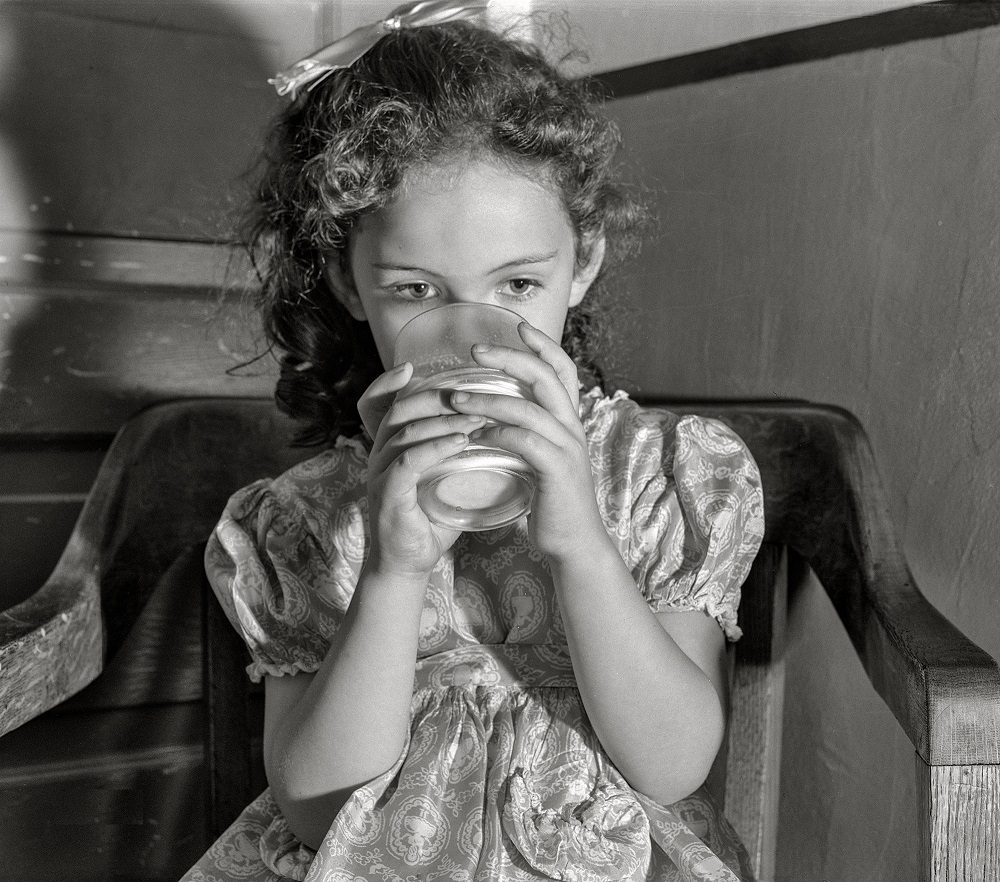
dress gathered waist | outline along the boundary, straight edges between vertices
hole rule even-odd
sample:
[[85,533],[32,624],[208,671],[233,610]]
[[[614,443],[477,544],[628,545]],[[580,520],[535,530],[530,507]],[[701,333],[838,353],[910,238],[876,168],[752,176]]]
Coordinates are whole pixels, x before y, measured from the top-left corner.
[[414,690],[433,689],[497,687],[516,690],[561,687],[574,689],[577,685],[567,644],[543,643],[539,644],[476,644],[460,646],[418,659],[416,666]]

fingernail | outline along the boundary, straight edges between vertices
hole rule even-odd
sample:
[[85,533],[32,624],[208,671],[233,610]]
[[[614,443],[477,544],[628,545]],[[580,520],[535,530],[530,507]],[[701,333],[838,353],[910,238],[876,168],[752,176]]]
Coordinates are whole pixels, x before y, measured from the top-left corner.
[[470,397],[468,393],[460,391],[452,393],[452,401],[459,404],[464,403],[468,401]]
[[474,351],[482,353],[490,351],[492,348],[489,344],[478,343],[473,346]]

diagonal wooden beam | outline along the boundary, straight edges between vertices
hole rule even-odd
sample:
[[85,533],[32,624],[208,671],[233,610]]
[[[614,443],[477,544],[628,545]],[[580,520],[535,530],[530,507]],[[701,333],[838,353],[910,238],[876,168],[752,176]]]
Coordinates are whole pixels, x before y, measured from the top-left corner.
[[624,98],[664,89],[773,68],[804,63],[877,48],[934,38],[1000,25],[1000,0],[940,0],[935,2],[905,7],[876,14],[774,34],[733,44],[591,75],[590,79],[604,89],[610,98]]

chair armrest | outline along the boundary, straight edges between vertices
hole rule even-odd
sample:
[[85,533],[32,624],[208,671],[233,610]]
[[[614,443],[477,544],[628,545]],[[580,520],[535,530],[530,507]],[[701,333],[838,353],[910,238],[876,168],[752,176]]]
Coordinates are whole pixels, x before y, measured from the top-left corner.
[[142,418],[130,420],[119,430],[106,453],[67,544],[52,573],[41,588],[20,604],[0,613],[0,736],[64,701],[91,683],[103,671],[108,640],[102,594],[109,545],[121,540],[121,520],[128,509],[122,502],[130,472],[148,444],[150,428]]
[[78,692],[100,674],[104,661],[116,653],[161,577],[184,549],[206,538],[232,492],[257,477],[279,474],[308,453],[290,446],[292,423],[277,412],[270,398],[202,398],[160,402],[131,417],[119,431],[106,454],[66,548],[50,578],[30,599],[0,614],[0,736]]
[[731,425],[747,443],[760,466],[764,490],[768,540],[786,544],[806,560],[828,593],[876,690],[892,711],[923,760],[930,765],[975,765],[1000,763],[1000,671],[996,661],[945,619],[918,590],[894,535],[868,438],[854,416],[837,408],[803,404],[732,404],[696,408],[699,413],[718,416]]
[[136,429],[127,427],[119,431],[106,454],[66,546],[50,577],[30,598],[0,613],[0,736],[61,703],[93,681],[103,669],[106,638],[104,632],[101,595],[102,559],[101,538],[114,516],[114,502],[138,441]]
[[38,591],[20,604],[0,613],[0,736],[58,704],[90,683],[102,670],[103,644],[100,597],[96,557],[76,532],[52,575]]

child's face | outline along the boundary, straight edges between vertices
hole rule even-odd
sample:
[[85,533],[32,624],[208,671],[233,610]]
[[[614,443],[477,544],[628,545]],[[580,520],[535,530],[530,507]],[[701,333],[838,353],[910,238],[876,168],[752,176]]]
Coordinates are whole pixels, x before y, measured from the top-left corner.
[[459,301],[500,305],[517,313],[557,342],[561,337],[568,310],[580,302],[597,273],[603,254],[603,242],[594,243],[587,267],[577,267],[575,235],[561,203],[548,186],[497,163],[475,160],[434,168],[409,177],[399,196],[385,208],[362,219],[352,232],[349,255],[350,278],[331,259],[327,274],[333,290],[355,318],[368,321],[384,367],[393,365],[393,344],[400,327],[419,312]]

